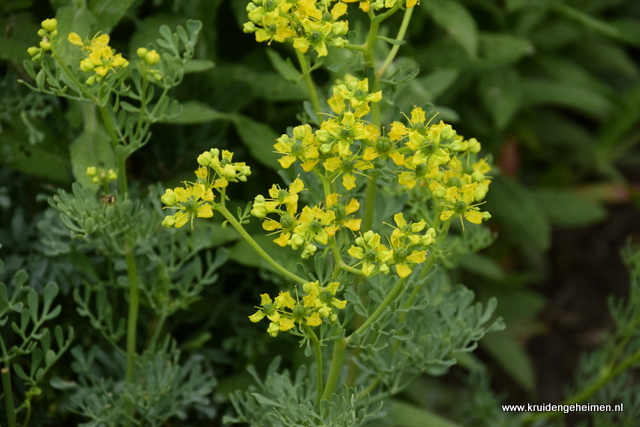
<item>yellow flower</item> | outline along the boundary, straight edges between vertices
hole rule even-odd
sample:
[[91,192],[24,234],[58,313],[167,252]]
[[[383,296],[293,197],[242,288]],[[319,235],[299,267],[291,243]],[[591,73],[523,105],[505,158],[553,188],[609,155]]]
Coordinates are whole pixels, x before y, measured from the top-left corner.
[[164,208],[175,209],[178,211],[176,214],[167,216],[163,222],[163,226],[169,228],[173,227],[180,228],[190,220],[192,229],[194,217],[209,218],[213,216],[212,204],[214,199],[214,196],[211,189],[206,189],[203,184],[195,184],[185,182],[186,188],[179,187],[173,189],[167,189],[160,200],[167,206]]

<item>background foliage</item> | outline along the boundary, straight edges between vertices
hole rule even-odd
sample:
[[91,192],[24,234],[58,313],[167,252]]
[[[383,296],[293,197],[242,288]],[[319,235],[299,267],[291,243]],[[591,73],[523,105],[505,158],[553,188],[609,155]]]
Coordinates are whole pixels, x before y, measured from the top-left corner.
[[[598,368],[612,363],[609,351],[630,335],[622,351],[637,350],[637,305],[625,304],[636,296],[618,256],[627,235],[638,236],[640,105],[640,4],[633,0],[491,0],[423,0],[414,16],[400,57],[385,88],[405,111],[428,102],[463,135],[478,137],[501,170],[487,198],[497,241],[481,254],[461,255],[460,268],[446,271],[447,281],[468,283],[482,299],[498,298],[497,314],[505,319],[507,330],[487,335],[480,345],[481,351],[457,359],[461,367],[444,377],[419,377],[400,399],[381,409],[397,425],[414,426],[427,419],[434,425],[515,425],[499,408],[500,401],[512,403],[560,401],[598,376]],[[5,261],[0,280],[24,292],[28,300],[66,307],[56,319],[65,335],[52,349],[66,347],[69,327],[74,326],[72,347],[48,373],[33,401],[35,425],[87,422],[73,412],[81,408],[94,414],[97,426],[109,402],[86,391],[102,388],[125,402],[140,394],[103,380],[125,363],[111,349],[90,347],[103,336],[118,337],[119,325],[105,323],[106,313],[122,311],[111,288],[83,286],[120,271],[107,271],[108,240],[98,254],[82,239],[69,239],[67,229],[47,202],[60,186],[70,193],[82,167],[100,157],[101,132],[83,127],[83,110],[75,103],[30,91],[16,80],[29,78],[22,65],[42,19],[65,15],[74,28],[108,31],[117,50],[132,58],[137,47],[156,40],[160,24],[173,28],[197,17],[204,24],[184,81],[171,95],[182,103],[182,114],[152,126],[152,141],[129,160],[129,178],[138,194],[161,195],[158,182],[169,188],[185,178],[196,155],[212,147],[230,149],[255,169],[251,180],[235,190],[231,200],[249,200],[266,190],[265,182],[277,182],[272,141],[300,119],[306,89],[285,61],[293,52],[282,46],[265,47],[240,30],[246,16],[244,0],[51,1],[45,5],[27,0],[2,0],[0,48],[2,74],[0,84],[0,257]],[[231,408],[230,392],[254,382],[245,367],[254,363],[257,378],[264,377],[268,361],[286,347],[281,363],[295,372],[303,355],[290,337],[272,339],[248,322],[257,284],[278,283],[280,278],[262,267],[231,231],[209,223],[193,234],[159,234],[145,250],[149,264],[140,267],[157,283],[173,283],[168,277],[183,277],[194,298],[164,306],[168,313],[177,313],[163,327],[179,340],[180,348],[158,343],[157,371],[142,373],[171,391],[173,380],[190,384],[191,395],[149,395],[149,417],[178,416],[184,425],[216,425]],[[631,374],[619,377],[590,400],[599,403],[638,402],[637,382]],[[316,74],[324,93],[345,66],[340,52],[331,53]],[[624,425],[618,414],[597,414],[595,425]],[[162,251],[173,251],[176,264],[158,265]],[[169,402],[181,402],[170,415],[153,412]],[[610,317],[603,302],[611,293],[617,298]],[[630,249],[626,257],[637,278],[637,257]],[[76,383],[80,371],[90,371],[91,384]],[[470,395],[465,411],[458,407],[461,390]],[[295,379],[287,377],[280,386],[295,387]],[[45,368],[50,362],[47,349],[41,350]],[[351,29],[363,25],[350,16]],[[549,363],[561,365],[557,372],[547,367]],[[4,339],[9,324],[0,327]],[[24,375],[38,377],[37,369]],[[568,417],[567,423],[585,421]]]

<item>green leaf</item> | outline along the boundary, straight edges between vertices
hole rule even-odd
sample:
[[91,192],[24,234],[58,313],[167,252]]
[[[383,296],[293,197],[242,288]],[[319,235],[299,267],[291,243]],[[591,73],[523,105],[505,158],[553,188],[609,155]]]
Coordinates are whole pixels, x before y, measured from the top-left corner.
[[251,393],[261,405],[269,406],[281,408],[285,408],[285,406],[273,400],[267,398],[258,393]]
[[98,19],[97,30],[107,33],[110,33],[111,31],[122,18],[131,5],[133,4],[135,0],[91,0],[89,3],[89,8]]
[[480,342],[480,347],[489,353],[500,365],[504,371],[508,374],[525,390],[532,393],[535,385],[535,378],[533,365],[529,356],[523,347],[509,331],[499,331],[485,336]]
[[21,380],[29,381],[30,379],[26,374],[20,365],[16,364],[11,365],[13,366],[14,370],[19,378],[23,379]]
[[273,49],[269,48],[266,51],[269,60],[276,71],[283,77],[289,81],[294,82],[298,82],[302,78],[302,74],[296,69],[289,57],[285,61],[280,54]]
[[432,95],[433,99],[437,99],[441,95],[445,93],[457,80],[460,74],[459,69],[437,69],[425,76],[418,79],[421,86],[425,89]]
[[607,212],[602,205],[594,200],[590,200],[570,190],[539,189],[534,192],[534,195],[538,201],[540,206],[545,212],[552,224],[561,227],[582,227],[590,225],[603,220],[607,217]]
[[[83,186],[90,188],[96,188],[97,184],[93,183],[91,178],[86,175],[87,167],[94,166],[106,169],[117,169],[115,165],[115,156],[112,144],[105,130],[101,124],[97,122],[97,117],[95,117],[95,110],[85,111],[85,130],[70,144],[69,149],[72,167],[72,171],[76,180],[80,182]],[[86,109],[94,109],[94,106],[88,105],[81,106]]]
[[525,56],[534,55],[535,49],[533,45],[528,39],[503,33],[480,33],[479,38],[479,65],[483,67],[490,68],[505,66],[515,63]]
[[43,313],[47,313],[49,310],[54,298],[58,295],[58,285],[53,282],[48,282],[45,286],[43,292]]
[[520,76],[514,69],[507,68],[493,71],[481,77],[479,81],[479,91],[482,99],[487,109],[492,116],[498,130],[505,129],[513,117],[518,112],[521,102]]
[[269,126],[263,123],[258,122],[243,115],[237,114],[235,120],[236,129],[242,140],[249,150],[255,159],[266,166],[278,170],[280,166],[277,160],[280,156],[275,152],[273,147],[279,135]]
[[548,104],[571,108],[577,111],[598,119],[603,119],[609,115],[612,110],[613,106],[611,101],[598,92],[578,86],[569,84],[531,78],[523,78],[521,82],[523,107],[530,107]]
[[508,177],[500,175],[494,179],[487,197],[487,209],[495,219],[499,221],[507,232],[509,239],[520,245],[529,245],[538,251],[545,251],[551,243],[551,229],[545,212],[538,206],[538,202],[534,195],[528,189],[518,182]]
[[501,266],[494,260],[488,256],[476,253],[470,253],[462,257],[459,262],[460,267],[479,275],[495,281],[500,281],[505,278],[505,274]]
[[473,17],[463,5],[455,1],[449,0],[431,0],[422,2],[423,7],[436,23],[445,29],[449,35],[455,39],[465,50],[471,58],[476,58],[477,54],[478,40],[478,31]]
[[191,59],[185,63],[183,70],[184,73],[196,73],[203,72],[209,70],[213,68],[215,64],[209,60],[205,60]]
[[552,5],[552,9],[564,16],[580,24],[586,28],[606,36],[616,38],[620,36],[618,29],[579,10],[564,3],[558,2],[554,2]]
[[166,120],[166,123],[183,125],[188,124],[196,124],[203,123],[215,120],[233,120],[234,116],[230,114],[219,112],[208,105],[197,101],[188,101],[181,104],[182,110],[178,115],[171,117]]
[[387,403],[389,407],[389,416],[393,421],[393,425],[399,427],[461,427],[460,425],[449,420],[425,408],[420,408],[402,401],[395,399],[389,399]]

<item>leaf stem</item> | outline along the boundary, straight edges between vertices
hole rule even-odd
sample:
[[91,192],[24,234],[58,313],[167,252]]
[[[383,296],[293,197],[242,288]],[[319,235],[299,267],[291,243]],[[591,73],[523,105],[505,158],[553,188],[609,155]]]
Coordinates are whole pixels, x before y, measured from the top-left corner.
[[316,113],[321,113],[322,111],[316,89],[313,80],[311,76],[311,72],[307,63],[306,58],[303,53],[298,50],[299,49],[294,49],[296,53],[297,58],[300,64],[302,74],[303,74],[306,86],[309,93],[310,100]]
[[316,400],[317,405],[319,406],[321,401],[323,390],[323,383],[324,379],[323,372],[323,365],[322,350],[317,336],[313,330],[307,325],[303,326],[309,337],[313,345],[315,354],[316,364],[316,379],[317,383]]
[[295,282],[302,284],[306,283],[308,281],[291,272],[283,267],[266,253],[258,243],[253,239],[225,206],[218,205],[215,209],[223,215],[225,219],[229,222],[240,235],[268,264],[281,274]]
[[351,338],[354,334],[361,334],[374,322],[380,317],[392,301],[393,301],[397,298],[402,291],[404,287],[406,281],[406,277],[398,280],[398,281],[394,286],[387,296],[378,307],[371,316],[367,318],[363,324],[355,331],[346,338],[345,339],[348,344]]
[[[414,8],[406,8],[406,10],[398,34],[395,40],[399,41],[403,40],[407,30]],[[394,59],[401,45],[397,44],[393,46],[383,64],[380,68],[378,72],[378,77],[382,77],[388,67]]]
[[7,360],[4,367],[0,369],[5,397],[5,404],[7,419],[7,423],[9,427],[16,427],[16,416],[12,391],[11,382],[10,365]]
[[131,247],[125,255],[127,267],[129,286],[129,309],[127,323],[127,345],[126,350],[127,360],[125,377],[127,382],[133,383],[134,379],[136,348],[136,343],[137,323],[139,308],[139,287],[137,269],[133,250]]
[[334,343],[331,366],[325,387],[322,396],[322,400],[330,400],[331,396],[335,389],[340,375],[345,350],[347,342],[345,338],[338,338]]

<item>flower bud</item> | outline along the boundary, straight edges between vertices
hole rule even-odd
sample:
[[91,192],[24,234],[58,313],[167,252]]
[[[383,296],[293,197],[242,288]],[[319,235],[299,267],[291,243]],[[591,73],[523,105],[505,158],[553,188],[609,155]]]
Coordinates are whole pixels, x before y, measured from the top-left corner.
[[139,48],[138,48],[136,52],[137,56],[141,59],[144,59],[148,52],[147,48],[141,47]]
[[39,47],[32,46],[27,49],[28,54],[33,57],[42,51],[41,50]]
[[97,170],[95,166],[89,166],[91,167],[87,167],[86,171],[86,175],[92,177],[92,176],[96,176],[97,172]]
[[40,45],[41,48],[46,51],[51,49],[51,43],[47,40],[42,40],[39,45]]
[[37,35],[41,37],[45,37],[47,34],[47,33],[44,29],[40,29],[37,31]]
[[164,204],[168,206],[172,206],[176,204],[177,203],[177,199],[174,192],[170,189],[166,189],[165,194],[161,196],[161,200]]
[[162,226],[163,226],[166,228],[171,228],[174,226],[175,222],[175,216],[173,215],[169,215],[164,218],[162,222]]
[[243,24],[243,32],[248,34],[253,33],[257,30],[257,29],[254,23],[250,21]]
[[95,64],[88,58],[83,59],[80,64],[80,69],[85,72],[89,72],[93,70],[95,68]]
[[150,65],[154,65],[160,61],[160,55],[154,50],[150,50],[152,51],[147,52],[144,58],[145,62],[149,64]]
[[107,173],[107,178],[109,181],[113,181],[117,180],[117,174],[113,169],[109,169]]
[[197,157],[197,162],[202,166],[207,167],[211,164],[212,156],[210,152],[205,152],[203,153]]
[[54,17],[53,19],[47,19],[43,21],[42,21],[41,25],[43,29],[50,32],[55,30],[57,26],[57,21]]

